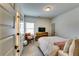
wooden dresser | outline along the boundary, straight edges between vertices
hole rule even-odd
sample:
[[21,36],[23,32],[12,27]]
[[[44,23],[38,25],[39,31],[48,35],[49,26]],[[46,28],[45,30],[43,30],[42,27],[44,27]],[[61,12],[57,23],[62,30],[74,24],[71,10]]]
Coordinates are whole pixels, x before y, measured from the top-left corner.
[[46,36],[48,36],[48,32],[37,32],[36,35],[35,39],[37,42],[38,38]]

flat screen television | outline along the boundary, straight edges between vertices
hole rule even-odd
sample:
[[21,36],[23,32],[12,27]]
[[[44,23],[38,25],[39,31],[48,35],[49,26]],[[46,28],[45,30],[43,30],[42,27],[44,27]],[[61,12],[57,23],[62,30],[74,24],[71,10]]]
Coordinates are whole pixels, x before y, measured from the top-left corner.
[[45,32],[45,27],[39,27],[38,30],[38,32]]

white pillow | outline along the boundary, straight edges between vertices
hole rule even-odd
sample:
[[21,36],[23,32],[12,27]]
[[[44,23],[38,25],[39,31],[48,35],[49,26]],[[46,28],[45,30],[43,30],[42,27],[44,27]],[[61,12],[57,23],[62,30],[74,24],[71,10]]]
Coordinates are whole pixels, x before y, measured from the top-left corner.
[[63,52],[68,53],[69,52],[69,48],[73,40],[74,39],[69,39],[71,40],[67,40],[67,42],[66,42],[64,47]]
[[73,56],[75,47],[75,40],[73,40],[71,45],[69,49],[69,55],[72,56]]
[[79,56],[79,39],[76,39],[75,41],[74,39],[69,49],[69,55],[72,56]]

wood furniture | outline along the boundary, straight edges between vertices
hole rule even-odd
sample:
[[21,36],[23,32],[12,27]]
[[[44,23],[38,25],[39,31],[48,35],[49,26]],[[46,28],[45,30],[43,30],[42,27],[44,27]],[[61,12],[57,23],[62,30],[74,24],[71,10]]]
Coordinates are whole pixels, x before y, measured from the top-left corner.
[[48,36],[48,32],[37,32],[36,35],[35,39],[36,41],[41,37]]

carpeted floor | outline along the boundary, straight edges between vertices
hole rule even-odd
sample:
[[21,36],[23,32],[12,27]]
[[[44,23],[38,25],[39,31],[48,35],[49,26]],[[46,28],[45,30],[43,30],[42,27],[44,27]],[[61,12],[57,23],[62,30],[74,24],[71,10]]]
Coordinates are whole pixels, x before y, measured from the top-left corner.
[[37,42],[33,42],[31,43],[27,46],[24,47],[26,48],[24,48],[22,56],[43,56],[43,55],[40,51],[37,46],[39,44]]

